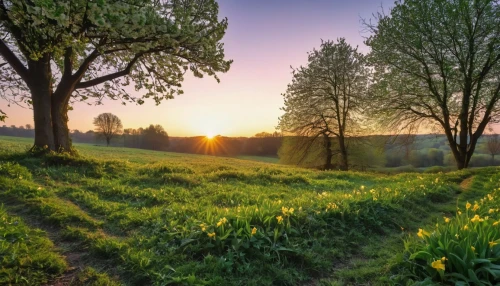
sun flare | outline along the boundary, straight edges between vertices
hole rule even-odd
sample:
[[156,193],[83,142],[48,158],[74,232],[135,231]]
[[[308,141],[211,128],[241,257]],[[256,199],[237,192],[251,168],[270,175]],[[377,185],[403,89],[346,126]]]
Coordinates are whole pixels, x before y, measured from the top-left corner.
[[213,135],[215,134],[211,132],[207,132],[205,136],[206,136],[207,139],[213,139],[215,135]]

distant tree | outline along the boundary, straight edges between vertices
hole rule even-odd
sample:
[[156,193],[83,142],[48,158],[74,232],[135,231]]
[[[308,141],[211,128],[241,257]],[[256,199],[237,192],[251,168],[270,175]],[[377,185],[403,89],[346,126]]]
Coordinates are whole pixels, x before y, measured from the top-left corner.
[[27,130],[32,130],[32,125],[30,124],[26,124],[25,127]]
[[308,65],[293,70],[293,78],[284,95],[285,107],[281,109],[286,112],[280,119],[278,128],[285,132],[310,140],[309,146],[314,146],[312,142],[322,138],[325,157],[324,169],[331,169],[334,152],[331,137],[336,138],[338,142],[339,166],[341,170],[348,170],[348,148],[346,138],[353,135],[358,128],[356,124],[357,118],[362,107],[364,96],[367,89],[368,71],[365,65],[365,57],[341,38],[337,42],[329,41],[323,41],[319,50],[313,50],[308,57]]
[[259,138],[273,137],[275,135],[272,133],[265,132],[262,132],[255,134],[254,137]]
[[94,118],[93,124],[97,127],[95,129],[96,133],[103,136],[106,140],[107,146],[109,146],[111,139],[117,135],[121,134],[123,131],[123,127],[120,119],[116,115],[109,113],[103,113]]
[[491,156],[492,164],[493,166],[494,164],[494,156],[500,154],[500,136],[497,134],[492,134],[487,137],[487,141],[486,145],[487,149]]
[[[21,101],[32,106],[35,126],[35,146],[57,151],[71,151],[68,124],[68,112],[71,108],[69,100],[82,100],[93,99],[100,104],[105,97],[140,103],[148,97],[157,103],[182,93],[181,86],[186,71],[191,71],[195,77],[212,76],[219,82],[216,72],[227,72],[232,61],[225,61],[222,40],[228,25],[227,19],[218,17],[219,8],[216,0],[102,0],[98,1],[80,0],[0,0],[0,96],[10,101]],[[129,94],[124,87],[132,83],[136,86],[134,94]],[[4,119],[5,113],[0,110],[0,120]]]
[[376,23],[366,22],[365,26],[372,34],[365,43],[371,48],[369,58],[375,69],[373,92],[373,110],[378,111],[374,114],[393,130],[426,123],[426,127],[435,126],[444,132],[459,169],[467,168],[477,144],[487,125],[500,119],[500,79],[498,75],[500,71],[500,6],[498,0],[464,0],[446,1],[424,0],[397,0],[389,15],[382,13],[376,15]]
[[410,154],[414,145],[416,139],[416,135],[414,134],[408,133],[410,134],[401,134],[397,136],[395,141],[395,145],[403,149],[404,153],[404,158],[408,163],[410,159]]
[[147,149],[158,150],[165,150],[168,148],[169,142],[168,134],[161,125],[153,125],[151,124],[148,128],[144,129],[142,133],[143,138],[142,145],[143,143],[143,148]]

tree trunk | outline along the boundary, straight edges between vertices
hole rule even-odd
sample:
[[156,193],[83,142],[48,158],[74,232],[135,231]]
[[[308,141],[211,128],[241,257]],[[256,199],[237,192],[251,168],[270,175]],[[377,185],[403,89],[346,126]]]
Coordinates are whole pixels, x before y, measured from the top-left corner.
[[325,159],[326,159],[324,167],[325,170],[329,170],[333,168],[332,162],[333,154],[331,147],[331,141],[329,136],[325,134],[323,134],[324,138],[324,144],[326,155]]
[[106,137],[107,146],[108,148],[110,144],[110,140],[111,138],[110,137]]
[[50,150],[55,150],[54,138],[53,134],[51,114],[52,78],[51,79],[50,61],[48,56],[45,56],[37,61],[30,60],[28,63],[30,74],[29,87],[32,97],[32,102],[34,114],[34,120],[35,138],[34,147],[47,149]]
[[347,171],[348,169],[348,158],[347,149],[345,143],[345,137],[343,136],[339,136],[338,138],[339,142],[340,160],[340,169],[343,171]]
[[72,145],[67,122],[68,122],[68,114],[67,116],[68,109],[68,105],[70,96],[68,95],[62,97],[58,96],[54,96],[52,100],[52,119],[55,147],[58,152],[71,152]]
[[458,170],[461,170],[467,167],[466,161],[466,157],[462,155],[462,154],[459,150],[459,146],[455,140],[451,129],[449,128],[444,127],[444,129],[448,142],[449,145],[455,160],[456,164]]

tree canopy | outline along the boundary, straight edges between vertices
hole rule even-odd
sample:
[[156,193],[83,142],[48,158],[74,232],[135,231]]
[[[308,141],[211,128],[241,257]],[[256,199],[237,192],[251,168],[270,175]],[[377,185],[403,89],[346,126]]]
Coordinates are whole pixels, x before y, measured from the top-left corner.
[[335,136],[338,140],[340,159],[340,168],[344,170],[348,169],[346,137],[351,136],[356,133],[359,127],[357,123],[366,93],[368,81],[368,71],[365,65],[365,57],[342,38],[337,41],[323,41],[319,50],[313,50],[308,57],[308,65],[293,70],[293,78],[284,95],[284,115],[280,118],[279,127],[284,131],[308,140],[297,140],[293,142],[302,142],[302,148],[309,148],[314,140],[322,139],[324,143],[325,157],[325,168],[332,168],[332,158],[334,154],[330,138]]
[[467,167],[473,154],[478,140],[489,123],[499,122],[500,114],[499,110],[500,88],[500,6],[498,0],[406,0],[396,2],[389,14],[380,13],[376,15],[376,23],[365,22],[365,27],[372,33],[365,43],[371,48],[370,59],[375,68],[375,83],[373,87],[373,108],[376,112],[374,116],[382,119],[385,124],[393,129],[411,127],[424,123],[435,126],[444,132],[459,169]]
[[[215,0],[117,0],[99,1],[77,0],[68,1],[58,0],[0,0],[0,54],[4,61],[0,63],[0,95],[10,101],[23,102],[33,106],[35,121],[35,146],[46,146],[50,149],[70,148],[67,114],[71,101],[95,100],[99,104],[105,98],[118,99],[124,102],[131,101],[141,104],[149,97],[158,104],[163,100],[182,93],[181,83],[187,70],[197,77],[207,75],[219,80],[216,73],[228,71],[231,61],[225,60],[222,39],[228,24],[227,19],[218,20],[218,5]],[[0,119],[6,114],[0,111]]]

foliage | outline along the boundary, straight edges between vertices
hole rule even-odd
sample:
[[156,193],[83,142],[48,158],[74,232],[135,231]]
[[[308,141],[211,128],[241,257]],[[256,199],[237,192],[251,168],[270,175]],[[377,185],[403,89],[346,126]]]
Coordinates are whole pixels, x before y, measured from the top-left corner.
[[[51,279],[64,272],[67,266],[65,260],[60,255],[56,253],[52,243],[41,230],[35,229],[31,229],[19,218],[8,215],[4,207],[0,205],[0,284],[5,285],[15,284],[16,285],[38,285],[47,283]],[[4,168],[9,166],[1,165]]]
[[412,128],[422,123],[427,124],[426,129],[433,126],[444,132],[459,169],[467,167],[476,147],[477,142],[490,122],[496,122],[499,118],[500,82],[497,75],[500,70],[500,6],[496,0],[456,0],[450,1],[416,0],[396,1],[389,14],[379,13],[375,16],[376,23],[366,22],[364,27],[373,34],[365,42],[371,49],[369,58],[374,67],[375,73],[372,108],[385,125],[393,130],[401,128]]
[[[323,41],[319,50],[313,50],[308,56],[308,66],[294,69],[292,83],[288,85],[287,90],[284,96],[285,106],[281,109],[286,113],[280,118],[279,127],[282,132],[291,134],[302,138],[307,150],[318,141],[324,146],[324,166],[327,170],[332,168],[332,160],[334,152],[330,138],[334,137],[338,139],[339,168],[343,170],[348,170],[347,137],[352,137],[358,133],[361,125],[359,121],[364,98],[367,86],[368,72],[365,66],[365,57],[342,38],[336,42],[330,41]],[[299,150],[304,148],[301,146],[296,146]]]
[[480,200],[473,203],[468,202],[457,210],[455,217],[446,217],[437,223],[433,231],[420,229],[418,233],[419,238],[411,237],[405,243],[406,249],[410,262],[408,266],[416,279],[426,281],[438,281],[446,284],[465,285],[497,285],[500,281],[500,212],[498,208],[500,201],[499,175],[495,174],[490,180],[488,187],[493,188],[493,191]]
[[157,150],[166,150],[169,144],[168,137],[167,133],[161,125],[151,125],[147,128],[143,130],[143,144],[146,149]]

